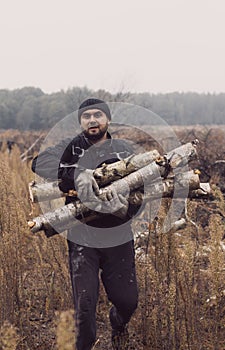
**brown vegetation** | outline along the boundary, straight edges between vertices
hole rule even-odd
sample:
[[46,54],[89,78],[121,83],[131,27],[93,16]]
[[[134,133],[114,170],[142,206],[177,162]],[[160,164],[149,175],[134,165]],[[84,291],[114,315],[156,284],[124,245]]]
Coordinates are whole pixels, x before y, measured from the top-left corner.
[[[210,130],[203,129],[190,131],[179,129],[178,134],[182,143],[190,141],[196,137],[200,140],[199,160],[192,166],[196,167],[200,164],[203,179],[214,184],[214,193],[216,200],[199,199],[188,201],[187,206],[188,215],[191,220],[185,228],[177,232],[162,233],[162,223],[170,205],[170,199],[163,200],[160,210],[159,219],[149,223],[147,212],[137,220],[134,226],[137,232],[145,232],[144,236],[137,242],[137,269],[139,285],[139,306],[130,324],[131,342],[130,349],[137,350],[200,350],[224,350],[225,320],[225,280],[224,227],[225,205],[223,194],[218,186],[223,182],[225,172],[214,167],[216,160],[225,158],[225,134],[218,129]],[[42,232],[32,236],[27,227],[27,220],[39,213],[38,206],[32,208],[29,201],[28,184],[34,178],[29,164],[20,161],[20,150],[16,147],[11,154],[3,150],[0,155],[0,194],[1,198],[0,209],[0,350],[59,350],[72,349],[74,340],[73,306],[67,259],[67,248],[65,239],[59,235],[47,239]],[[95,349],[110,349],[110,330],[108,316],[109,303],[101,285],[97,312],[98,334]],[[34,142],[34,134],[21,134],[21,141],[30,145]],[[147,149],[151,149],[150,143]]]

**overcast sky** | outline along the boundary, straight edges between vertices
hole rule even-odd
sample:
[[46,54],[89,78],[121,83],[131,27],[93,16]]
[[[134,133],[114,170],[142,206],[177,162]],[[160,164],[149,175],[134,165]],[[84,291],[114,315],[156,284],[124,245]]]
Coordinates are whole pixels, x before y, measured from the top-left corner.
[[152,93],[177,91],[216,92],[225,92],[225,0],[68,0],[0,0],[0,89],[13,89],[28,86],[40,87],[43,91],[49,93],[77,86],[95,89],[105,89],[113,92],[129,90],[139,92],[147,91]]

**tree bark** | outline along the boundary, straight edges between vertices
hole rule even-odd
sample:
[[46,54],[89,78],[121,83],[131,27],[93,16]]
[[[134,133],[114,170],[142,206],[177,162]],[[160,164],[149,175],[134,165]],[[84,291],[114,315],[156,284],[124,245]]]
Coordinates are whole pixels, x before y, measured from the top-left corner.
[[158,159],[160,159],[160,155],[157,150],[153,150],[148,152],[136,155],[132,155],[127,158],[111,164],[103,164],[103,166],[94,170],[94,176],[100,186],[104,186],[110,183],[120,179],[140,169]]
[[[161,166],[159,170],[162,176],[165,178],[170,171],[175,168],[181,167],[188,164],[191,160],[195,159],[197,154],[196,150],[197,140],[183,145],[177,148],[162,157],[157,150],[150,151],[145,153],[131,156],[123,160],[110,164],[105,164],[101,167],[94,170],[94,175],[100,187],[104,186],[108,184],[124,177],[138,170],[155,161],[157,165]],[[77,192],[73,190],[69,191],[69,193],[64,193],[59,190],[58,186],[59,182],[57,181],[38,184],[33,181],[33,182],[29,184],[29,188],[30,198],[33,203],[54,199],[67,196],[77,197]]]
[[[196,158],[196,149],[197,141],[193,141],[177,148],[160,158],[158,151],[147,152],[143,154],[133,155],[124,160],[108,165],[104,165],[99,169],[95,170],[94,175],[101,186],[113,182],[106,187],[103,187],[97,204],[102,201],[106,201],[106,193],[111,190],[115,189],[118,194],[121,194],[134,204],[140,204],[144,199],[155,198],[166,196],[171,197],[175,191],[177,196],[185,196],[190,195],[191,191],[199,189],[200,186],[198,174],[193,171],[184,172],[184,174],[180,173],[172,177],[167,179],[168,174],[175,168],[185,166],[192,160]],[[80,220],[89,221],[104,214],[88,209],[78,198],[74,202],[38,217],[27,223],[33,233],[43,230],[48,234],[55,231],[53,227],[57,227],[57,231],[61,232],[73,226],[76,222],[75,218]],[[64,195],[58,188],[58,183],[48,183],[44,184],[45,191],[43,191],[43,186],[34,183],[30,187],[31,200],[35,202],[41,198],[52,199]],[[144,188],[144,194],[139,190]],[[45,192],[45,197],[40,196]],[[57,197],[53,197],[56,192]]]
[[[63,231],[76,225],[76,221],[75,218],[85,222],[90,221],[103,215],[102,213],[93,212],[78,200],[74,202],[35,218],[27,223],[33,233],[43,230],[49,235]],[[157,182],[148,187],[147,191],[144,193],[138,190],[130,194],[128,199],[131,204],[139,205],[144,201],[164,197],[173,197],[176,178],[168,180],[163,180],[161,183]],[[210,192],[210,188],[209,184],[203,184],[199,183],[198,175],[191,171],[179,176],[179,185],[180,191],[177,192],[177,196],[184,196],[184,186],[186,186],[189,178],[190,180],[190,186],[187,195],[191,198],[196,198],[206,197]],[[113,185],[116,189],[120,188],[116,184],[122,180],[118,180]],[[103,200],[105,197],[105,191],[100,196]],[[57,227],[57,232],[52,228],[53,227]],[[201,189],[205,188],[205,190]]]
[[[157,150],[153,150],[145,153],[144,154],[132,155],[124,159],[119,161],[112,164],[103,164],[103,166],[94,170],[94,176],[96,180],[100,187],[104,186],[112,182],[122,178],[127,175],[135,171],[160,158],[160,154]],[[29,185],[29,192],[31,201],[34,203],[45,201],[62,197],[69,196],[77,197],[77,191],[72,190],[67,193],[62,193],[58,187],[59,181],[51,182],[47,182],[38,184],[33,181]]]
[[58,186],[59,184],[59,181],[41,183],[37,183],[33,181],[28,185],[29,191],[29,196],[32,203],[47,201],[62,197],[64,197],[68,194],[61,192]]
[[206,189],[205,183],[200,185],[199,175],[195,171],[191,170],[184,173],[185,174],[180,173],[176,175],[172,178],[156,181],[152,183],[144,189],[144,193],[140,191],[136,191],[129,196],[129,201],[133,204],[137,204],[137,205],[141,204],[143,200],[155,199],[165,197],[182,198],[186,197],[190,197],[194,198],[198,195],[203,197],[209,194],[208,191],[211,189],[207,187],[207,192],[201,189],[201,185]]
[[193,160],[197,158],[197,146],[199,142],[197,139],[190,142],[189,142],[171,151],[165,155],[169,163],[171,168],[174,169],[178,167],[182,167],[188,164]]

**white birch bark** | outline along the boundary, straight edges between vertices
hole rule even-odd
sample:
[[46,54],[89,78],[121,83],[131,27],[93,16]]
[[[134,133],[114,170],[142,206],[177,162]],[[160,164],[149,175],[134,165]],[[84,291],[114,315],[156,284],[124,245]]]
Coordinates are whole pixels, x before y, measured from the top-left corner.
[[[86,222],[102,216],[104,214],[93,212],[78,200],[74,201],[76,202],[71,203],[46,214],[39,216],[28,222],[29,227],[33,233],[43,230],[51,235],[54,230],[52,227],[57,227],[57,232],[62,232],[67,229],[72,227],[76,224],[74,218],[79,219],[83,219],[83,222]],[[130,195],[128,200],[131,204],[140,205],[144,201],[150,200],[162,197],[173,197],[174,184],[172,180],[165,180],[160,184],[156,183],[149,187],[147,192],[143,193],[137,190]],[[187,178],[191,178],[191,187],[189,188],[189,192],[188,197],[192,198],[207,197],[210,193],[210,187],[208,183],[205,184],[199,183],[198,175],[193,173],[192,177],[189,171],[187,175],[183,175],[184,182],[182,183],[186,185]],[[101,193],[101,198],[104,198],[105,192]],[[116,184],[118,181],[113,184],[117,189]],[[182,186],[180,193],[182,197]],[[199,188],[195,187],[199,186]]]
[[[157,151],[148,152],[143,154],[131,156],[124,160],[109,165],[105,165],[101,168],[95,170],[95,176],[98,180],[100,184],[112,183],[106,187],[103,187],[98,200],[105,200],[107,191],[114,188],[118,194],[123,194],[132,204],[138,204],[149,198],[171,197],[174,191],[176,184],[176,193],[178,187],[178,192],[180,196],[189,189],[189,195],[198,190],[198,196],[201,195],[200,191],[199,175],[192,171],[178,174],[172,178],[165,179],[172,169],[186,165],[192,160],[196,158],[196,150],[197,140],[181,146],[161,158]],[[60,232],[74,226],[74,218],[83,219],[87,221],[91,220],[95,217],[99,217],[103,214],[94,212],[88,208],[77,198],[74,202],[38,217],[28,222],[29,227],[33,233],[43,230],[50,233],[54,231],[53,226]],[[54,198],[56,191],[58,196],[65,196],[58,190],[58,184],[54,183],[45,183],[44,188],[47,191],[43,191],[43,186],[35,184],[31,185],[31,198],[34,202],[38,199],[43,198],[49,199]],[[138,190],[144,187],[144,194]]]
[[[196,158],[197,153],[196,149],[197,141],[193,141],[177,148],[162,157],[157,150],[150,151],[142,154],[134,155],[130,156],[123,160],[110,164],[106,164],[99,168],[95,169],[94,175],[100,187],[104,186],[112,182],[122,178],[138,170],[155,161],[155,163],[166,169],[161,168],[160,171],[163,177],[168,172],[175,168],[181,167],[188,164],[192,160]],[[49,182],[38,184],[34,182],[29,184],[29,188],[30,198],[33,203],[45,201],[67,196],[77,196],[77,191],[72,190],[68,193],[61,192],[58,187],[58,181],[53,182]]]

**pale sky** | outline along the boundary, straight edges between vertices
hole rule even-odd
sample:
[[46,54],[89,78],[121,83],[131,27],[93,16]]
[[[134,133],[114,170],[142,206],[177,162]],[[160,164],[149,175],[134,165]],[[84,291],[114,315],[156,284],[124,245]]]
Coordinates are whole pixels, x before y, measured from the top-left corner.
[[14,89],[26,86],[40,87],[44,92],[49,93],[78,86],[86,86],[92,89],[105,89],[112,92],[123,91],[161,93],[176,91],[217,92],[225,92],[225,0],[68,0],[0,0],[0,89]]

